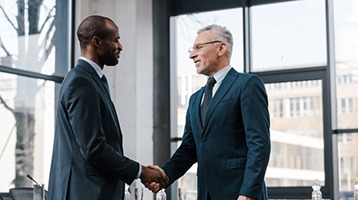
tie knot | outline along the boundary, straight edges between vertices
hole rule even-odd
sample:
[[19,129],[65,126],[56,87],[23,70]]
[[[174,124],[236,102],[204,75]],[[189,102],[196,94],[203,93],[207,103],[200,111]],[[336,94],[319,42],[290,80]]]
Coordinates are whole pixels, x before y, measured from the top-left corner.
[[101,78],[101,80],[107,82],[107,80],[104,74]]
[[207,86],[212,87],[213,87],[216,82],[215,78],[214,77],[210,77],[207,82]]

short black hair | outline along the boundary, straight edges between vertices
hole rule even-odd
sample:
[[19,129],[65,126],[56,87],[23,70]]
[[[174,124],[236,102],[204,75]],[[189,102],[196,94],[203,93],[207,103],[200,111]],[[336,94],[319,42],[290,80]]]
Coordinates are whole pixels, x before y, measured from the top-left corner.
[[92,15],[87,17],[82,21],[78,27],[77,31],[77,35],[80,45],[81,49],[84,49],[89,43],[91,39],[95,36],[99,37],[100,38],[104,38],[108,36],[109,32],[106,25],[106,22],[110,22],[114,24],[114,23],[110,18],[102,16],[96,15]]

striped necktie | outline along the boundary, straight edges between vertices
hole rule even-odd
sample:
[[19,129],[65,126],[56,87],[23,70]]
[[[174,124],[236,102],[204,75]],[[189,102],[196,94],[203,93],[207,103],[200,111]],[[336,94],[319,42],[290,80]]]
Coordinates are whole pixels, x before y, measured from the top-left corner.
[[205,120],[206,114],[210,105],[210,104],[212,97],[212,91],[214,84],[215,86],[216,81],[214,77],[210,77],[207,82],[206,86],[205,87],[204,99],[203,102],[201,106],[201,116],[202,124],[204,124]]

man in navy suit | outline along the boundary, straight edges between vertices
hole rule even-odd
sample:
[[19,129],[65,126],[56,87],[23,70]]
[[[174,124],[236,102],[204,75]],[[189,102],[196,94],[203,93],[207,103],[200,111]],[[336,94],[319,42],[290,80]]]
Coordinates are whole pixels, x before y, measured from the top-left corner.
[[[264,85],[258,75],[239,73],[230,66],[230,60],[232,52],[233,42],[232,34],[224,27],[216,25],[210,25],[199,30],[193,47],[189,50],[190,58],[194,61],[197,73],[210,77],[206,85],[191,96],[186,116],[186,123],[182,143],[168,162],[162,166],[162,170],[157,166],[149,166],[162,171],[163,175],[167,175],[170,184],[185,174],[192,165],[197,162],[198,194],[198,200],[251,200],[255,199],[268,200],[264,178],[270,155],[270,143],[268,101]],[[157,192],[163,185],[153,183],[145,185],[153,191]]]
[[78,28],[77,33],[81,49],[81,55],[76,66],[68,73],[61,86],[57,106],[55,135],[48,193],[48,200],[124,200],[124,183],[131,184],[136,178],[140,178],[142,182],[161,182],[164,186],[166,179],[159,171],[142,165],[124,155],[122,142],[122,135],[116,111],[110,95],[106,79],[102,71],[105,65],[112,66],[117,65],[122,47],[120,41],[119,30],[116,24],[109,18],[95,15],[88,17],[82,21]]

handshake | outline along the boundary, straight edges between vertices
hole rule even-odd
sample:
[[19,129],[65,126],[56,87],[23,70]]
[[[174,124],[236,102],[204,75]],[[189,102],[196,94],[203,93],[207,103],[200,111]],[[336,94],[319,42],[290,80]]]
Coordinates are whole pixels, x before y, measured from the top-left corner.
[[168,186],[169,180],[165,173],[163,169],[156,165],[150,165],[148,166],[142,166],[142,171],[140,177],[141,181],[143,185],[154,193],[156,193],[163,188],[165,188]]

